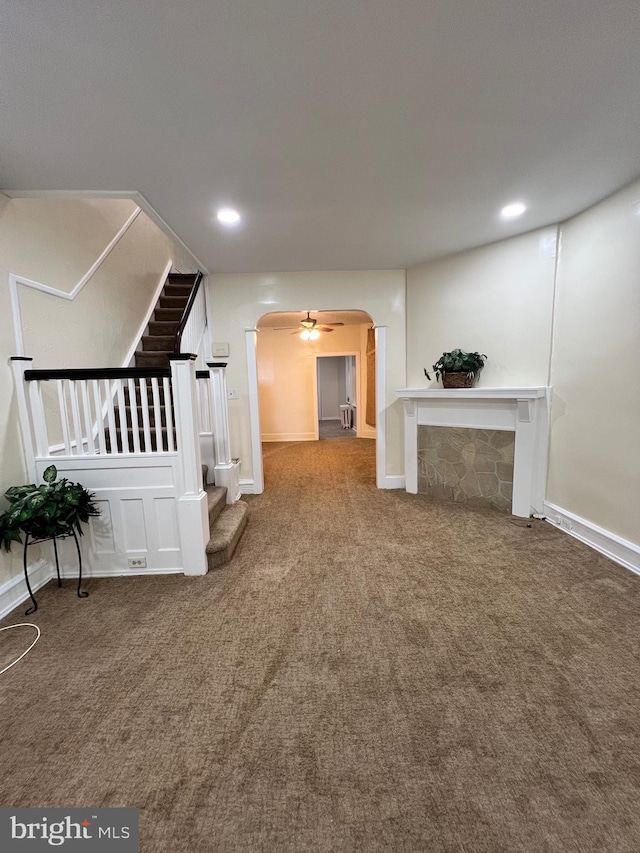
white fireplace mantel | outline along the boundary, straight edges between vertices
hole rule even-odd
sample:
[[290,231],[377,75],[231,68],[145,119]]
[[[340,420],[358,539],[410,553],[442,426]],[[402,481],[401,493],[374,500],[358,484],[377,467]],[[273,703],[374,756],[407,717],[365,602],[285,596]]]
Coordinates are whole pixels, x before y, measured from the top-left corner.
[[429,388],[408,388],[395,391],[396,396],[404,401],[405,413],[405,475],[407,492],[418,493],[418,425],[515,431],[515,445],[512,514],[523,517],[543,513],[543,507],[546,477],[551,386],[532,387],[451,389]]

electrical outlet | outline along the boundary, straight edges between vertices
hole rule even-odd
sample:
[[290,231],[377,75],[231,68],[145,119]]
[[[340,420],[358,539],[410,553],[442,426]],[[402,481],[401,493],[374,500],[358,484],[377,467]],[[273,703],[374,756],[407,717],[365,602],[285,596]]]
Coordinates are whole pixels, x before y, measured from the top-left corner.
[[147,568],[147,561],[145,557],[141,557],[139,558],[128,558],[128,568]]

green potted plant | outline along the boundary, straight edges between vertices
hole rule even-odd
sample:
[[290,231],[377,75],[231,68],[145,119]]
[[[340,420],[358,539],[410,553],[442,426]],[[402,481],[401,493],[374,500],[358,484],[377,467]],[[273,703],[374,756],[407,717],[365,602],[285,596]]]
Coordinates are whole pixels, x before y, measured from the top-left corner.
[[78,483],[73,483],[64,478],[56,482],[57,468],[52,464],[43,473],[44,484],[39,486],[33,484],[11,487],[4,493],[10,505],[6,512],[0,514],[0,541],[5,550],[9,551],[13,542],[22,543],[22,534],[26,534],[30,540],[36,540],[73,535],[75,530],[82,536],[82,523],[87,523],[90,517],[99,515],[99,511],[93,500],[94,496]]
[[[484,366],[487,356],[476,352],[470,353],[457,348],[449,352],[444,352],[432,368],[435,373],[436,380],[442,379],[443,388],[468,388],[472,387],[479,373]],[[431,378],[425,367],[424,372],[429,381]]]

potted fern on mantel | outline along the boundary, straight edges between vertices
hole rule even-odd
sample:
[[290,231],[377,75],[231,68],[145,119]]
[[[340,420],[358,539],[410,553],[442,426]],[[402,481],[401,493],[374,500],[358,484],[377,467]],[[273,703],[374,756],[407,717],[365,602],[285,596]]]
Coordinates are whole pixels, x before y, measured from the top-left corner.
[[[455,349],[450,352],[444,352],[432,368],[435,373],[436,380],[442,379],[443,388],[472,388],[487,359],[485,354],[467,352],[460,349]],[[425,367],[424,372],[426,377],[431,381],[431,377]]]
[[24,545],[24,571],[27,588],[34,606],[27,611],[27,616],[38,608],[29,581],[27,569],[27,549],[29,544],[49,539],[53,540],[58,583],[60,587],[60,575],[56,539],[70,536],[74,538],[78,554],[79,570],[77,595],[85,598],[89,593],[81,592],[82,572],[82,560],[77,534],[82,535],[82,524],[88,522],[90,518],[100,514],[93,495],[78,483],[73,483],[64,478],[56,481],[57,471],[55,465],[50,465],[43,473],[44,484],[38,486],[34,484],[12,487],[5,492],[10,507],[0,515],[0,542],[7,552],[15,541]]

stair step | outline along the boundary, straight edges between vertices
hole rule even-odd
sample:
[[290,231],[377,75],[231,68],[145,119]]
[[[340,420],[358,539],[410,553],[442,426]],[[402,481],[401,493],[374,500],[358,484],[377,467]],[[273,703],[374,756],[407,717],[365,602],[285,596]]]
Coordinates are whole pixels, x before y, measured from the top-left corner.
[[178,325],[182,317],[183,309],[160,307],[156,306],[154,310],[154,320],[161,322],[174,322]]
[[212,530],[216,520],[223,511],[226,505],[227,487],[219,487],[212,485],[207,485],[205,488],[207,495],[209,522],[210,531]]
[[207,560],[209,570],[215,569],[229,562],[233,554],[247,523],[248,504],[240,500],[225,507],[216,520],[211,531],[211,537],[206,547]]
[[167,335],[149,335],[142,337],[142,346],[144,351],[172,351],[175,338],[175,336]]
[[135,363],[136,367],[169,367],[169,355],[173,355],[172,351],[157,351],[153,352],[135,351]]
[[168,276],[168,281],[172,283],[186,283],[193,284],[195,280],[197,274],[193,273],[186,274],[182,273],[170,273]]
[[186,282],[182,283],[167,283],[164,285],[163,292],[163,296],[171,296],[188,297],[190,295],[192,288],[192,282]]
[[186,294],[183,296],[166,296],[162,295],[159,297],[158,304],[160,308],[169,308],[177,310],[183,310],[188,300],[188,295]]
[[170,336],[174,337],[179,325],[179,321],[151,321],[149,324],[149,335]]

